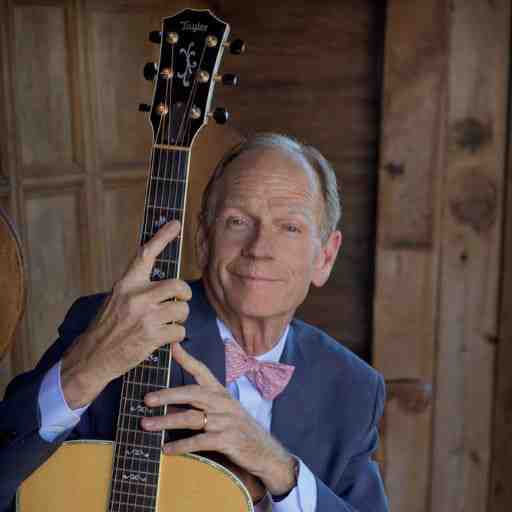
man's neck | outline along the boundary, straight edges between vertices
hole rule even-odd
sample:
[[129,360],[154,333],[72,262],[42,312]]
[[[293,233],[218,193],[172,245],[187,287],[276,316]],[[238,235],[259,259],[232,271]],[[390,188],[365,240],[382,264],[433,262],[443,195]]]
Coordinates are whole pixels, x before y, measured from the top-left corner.
[[291,315],[259,318],[241,316],[228,313],[216,299],[214,294],[205,282],[205,290],[208,300],[219,318],[228,328],[237,342],[245,351],[248,355],[255,356],[263,354],[269,351],[277,345],[286,328],[291,320]]

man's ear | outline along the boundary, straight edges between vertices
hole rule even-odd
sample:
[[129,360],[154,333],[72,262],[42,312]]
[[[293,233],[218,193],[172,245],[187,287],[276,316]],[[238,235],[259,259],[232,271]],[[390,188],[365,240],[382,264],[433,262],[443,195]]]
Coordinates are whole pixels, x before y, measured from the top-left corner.
[[209,255],[208,238],[206,228],[200,219],[196,233],[195,245],[197,261],[200,269],[203,270],[206,266],[208,261]]
[[338,230],[331,233],[326,243],[322,245],[316,261],[312,279],[312,284],[317,287],[321,287],[327,282],[339,250],[342,244],[342,233]]

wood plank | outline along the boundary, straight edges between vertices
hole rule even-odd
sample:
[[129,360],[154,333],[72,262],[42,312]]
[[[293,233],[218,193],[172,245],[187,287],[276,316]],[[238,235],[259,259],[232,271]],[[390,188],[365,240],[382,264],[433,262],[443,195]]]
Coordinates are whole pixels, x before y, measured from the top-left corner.
[[15,5],[13,9],[14,18],[15,50],[14,58],[17,65],[15,79],[17,127],[19,135],[20,164],[25,168],[25,173],[30,175],[56,173],[62,165],[70,172],[79,172],[80,160],[80,151],[74,139],[71,91],[72,85],[69,75],[70,56],[67,38],[68,28],[67,24],[66,7],[62,5],[44,6],[25,6]]
[[[446,71],[448,52],[448,4],[443,0],[425,2],[421,0],[390,0],[388,4],[385,46],[381,152],[379,170],[378,225],[376,285],[374,304],[374,362],[387,379],[421,379],[428,384],[433,382],[437,296],[438,250],[437,212],[439,208],[437,192],[440,186],[444,159],[443,136],[447,82]],[[388,404],[383,427],[383,457],[385,461],[385,481],[392,511],[425,512],[428,507],[430,488],[431,438],[432,407],[417,412],[405,409],[393,401]]]
[[510,476],[512,472],[512,373],[509,365],[512,360],[512,214],[512,154],[510,150],[512,139],[509,133],[509,155],[506,173],[506,207],[504,211],[504,227],[503,276],[501,284],[501,301],[499,335],[497,339],[496,356],[496,371],[494,405],[494,423],[492,433],[492,463],[488,510],[494,512],[509,512],[512,508],[512,486],[510,486]]
[[[258,131],[276,131],[290,134],[317,147],[333,164],[340,182],[344,204],[342,227],[344,231],[344,244],[330,280],[323,288],[311,294],[299,313],[302,319],[317,324],[319,319],[321,327],[364,357],[370,357],[371,335],[371,311],[375,233],[376,178],[379,96],[379,66],[382,43],[383,3],[366,0],[355,0],[311,2],[304,0],[263,0],[242,10],[238,1],[224,0],[210,3],[216,13],[231,24],[234,37],[241,37],[248,42],[247,56],[225,55],[222,70],[240,73],[240,88],[217,88],[216,103],[227,107],[231,114],[230,125],[245,135]],[[333,298],[328,308],[325,301]]]
[[505,0],[490,3],[477,0],[454,0],[451,10],[451,27],[447,167],[443,190],[442,233],[436,394],[431,511],[440,512],[458,510],[473,512],[485,510],[488,502],[495,354],[495,343],[498,333],[497,315],[500,280],[501,234],[506,140],[510,35],[510,2]]
[[29,362],[31,366],[37,362],[43,353],[56,337],[58,327],[71,303],[79,296],[83,294],[84,285],[88,280],[86,264],[83,255],[83,242],[81,225],[85,223],[84,216],[84,196],[81,190],[76,189],[53,191],[40,189],[28,192],[26,200],[26,215],[28,228],[27,247],[28,260],[31,271],[29,279],[29,288],[28,323],[30,331]]

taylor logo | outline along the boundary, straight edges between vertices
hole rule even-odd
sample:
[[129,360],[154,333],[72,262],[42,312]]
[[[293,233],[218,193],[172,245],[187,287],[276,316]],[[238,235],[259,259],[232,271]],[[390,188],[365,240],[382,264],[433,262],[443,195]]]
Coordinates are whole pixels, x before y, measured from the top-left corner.
[[208,28],[208,26],[200,23],[199,22],[193,23],[189,21],[181,21],[182,29],[183,31],[202,32],[206,32]]
[[184,55],[186,60],[186,64],[184,72],[178,72],[177,75],[178,78],[182,79],[184,87],[190,87],[190,79],[193,73],[193,71],[197,66],[197,61],[192,59],[196,56],[196,51],[192,49],[195,43],[191,42],[189,45],[187,50],[181,48],[179,53]]

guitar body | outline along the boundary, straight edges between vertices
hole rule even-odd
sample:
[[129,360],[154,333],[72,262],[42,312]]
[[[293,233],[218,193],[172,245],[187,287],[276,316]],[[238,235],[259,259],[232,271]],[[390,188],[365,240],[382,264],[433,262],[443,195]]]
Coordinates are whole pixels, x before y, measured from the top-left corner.
[[0,321],[0,361],[7,352],[13,339],[15,331],[24,311],[26,299],[26,278],[23,260],[21,244],[17,233],[7,214],[0,208],[0,287],[2,291],[0,298],[0,309],[2,313]]
[[[114,452],[114,443],[99,441],[71,441],[63,444],[55,454],[23,483],[17,494],[17,512],[104,512],[108,511]],[[196,512],[208,510],[210,512],[253,512],[252,501],[246,489],[237,477],[217,463],[196,455],[172,456],[162,455],[156,511],[161,512]],[[133,495],[134,511],[144,509],[136,506],[137,495]],[[125,512],[131,509],[124,503],[118,510]]]

